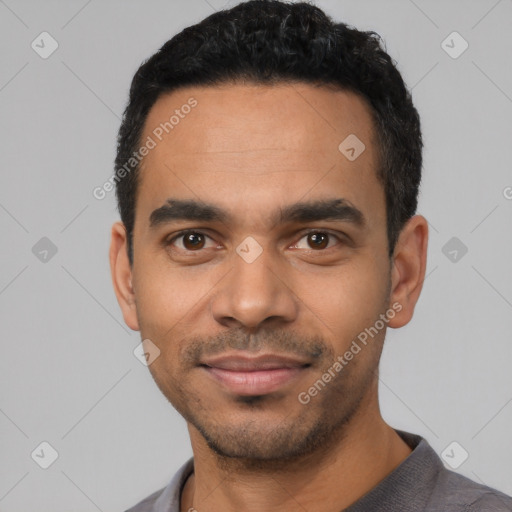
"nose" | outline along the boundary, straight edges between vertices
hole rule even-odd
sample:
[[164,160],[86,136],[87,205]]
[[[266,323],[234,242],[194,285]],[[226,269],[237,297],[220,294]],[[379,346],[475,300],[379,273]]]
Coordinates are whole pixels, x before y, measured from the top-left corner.
[[211,306],[212,315],[219,324],[230,328],[242,327],[247,331],[256,331],[271,324],[277,325],[291,323],[296,319],[298,312],[298,300],[293,291],[287,275],[276,263],[270,251],[264,250],[256,260],[249,263],[237,254],[234,255],[234,267],[222,281],[212,299]]

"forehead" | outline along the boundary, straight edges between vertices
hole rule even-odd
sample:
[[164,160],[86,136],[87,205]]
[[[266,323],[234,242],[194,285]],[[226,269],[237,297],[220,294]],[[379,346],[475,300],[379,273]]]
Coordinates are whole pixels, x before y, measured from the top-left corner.
[[[200,152],[241,151],[264,149],[301,151],[308,150],[323,150],[330,153],[337,149],[340,138],[352,133],[367,141],[372,137],[372,122],[369,108],[362,98],[351,92],[304,84],[282,84],[273,86],[251,85],[226,85],[219,86],[186,88],[162,95],[153,106],[146,120],[144,132],[175,146],[174,151],[178,153]],[[280,128],[286,128],[281,132],[276,132]]]
[[137,210],[143,209],[146,217],[151,213],[149,209],[164,204],[168,196],[208,200],[236,212],[237,208],[246,210],[249,204],[269,209],[274,203],[287,204],[309,195],[312,199],[341,195],[362,208],[378,198],[381,203],[383,193],[375,171],[378,163],[376,140],[370,109],[364,100],[350,92],[303,84],[283,84],[278,86],[226,85],[218,87],[188,87],[161,96],[150,111],[145,124],[141,142],[152,146],[142,161]]

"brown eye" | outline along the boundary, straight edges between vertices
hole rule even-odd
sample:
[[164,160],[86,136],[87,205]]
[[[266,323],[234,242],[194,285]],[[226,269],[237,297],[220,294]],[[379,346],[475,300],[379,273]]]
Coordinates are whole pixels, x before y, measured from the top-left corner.
[[339,236],[326,231],[313,230],[304,234],[298,242],[292,247],[296,249],[313,250],[321,251],[330,249],[339,244],[344,240]]
[[188,250],[200,249],[204,247],[204,237],[202,234],[193,232],[182,236],[183,240],[183,246]]
[[325,233],[318,232],[316,233],[311,233],[308,235],[308,242],[311,248],[316,249],[323,249],[328,246],[329,239],[329,235]]
[[198,252],[203,249],[207,249],[208,240],[210,240],[212,244],[210,248],[215,246],[214,241],[207,235],[201,232],[189,230],[188,231],[184,231],[177,234],[171,239],[166,242],[166,246],[169,246],[181,252]]

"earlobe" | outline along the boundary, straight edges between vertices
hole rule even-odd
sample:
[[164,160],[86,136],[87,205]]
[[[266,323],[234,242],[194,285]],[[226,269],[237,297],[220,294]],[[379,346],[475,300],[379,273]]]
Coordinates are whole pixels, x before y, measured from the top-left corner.
[[398,303],[403,307],[388,324],[390,327],[397,328],[404,326],[410,321],[413,315],[415,306],[419,298],[425,277],[428,241],[428,222],[422,215],[415,215],[406,223],[401,232],[395,248],[392,267],[391,278],[390,304]]
[[127,251],[127,236],[124,224],[120,222],[116,222],[112,227],[111,236],[111,241],[109,254],[112,282],[117,299],[122,311],[125,322],[132,330],[139,330],[136,307],[135,296],[132,281],[132,268],[129,261]]

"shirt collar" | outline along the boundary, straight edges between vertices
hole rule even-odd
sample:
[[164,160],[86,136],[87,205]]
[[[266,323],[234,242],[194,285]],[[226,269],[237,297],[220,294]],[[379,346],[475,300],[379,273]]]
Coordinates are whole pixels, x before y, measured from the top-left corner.
[[187,479],[193,472],[194,467],[193,464],[193,457],[182,465],[163,492],[156,500],[152,509],[152,512],[180,512],[180,499],[182,490]]
[[398,512],[410,512],[412,503],[414,503],[415,509],[420,510],[427,504],[439,474],[444,468],[443,464],[437,454],[425,439],[418,435],[395,429],[395,431],[413,450],[405,460],[378,484],[356,502],[347,508],[345,512],[389,511]]

